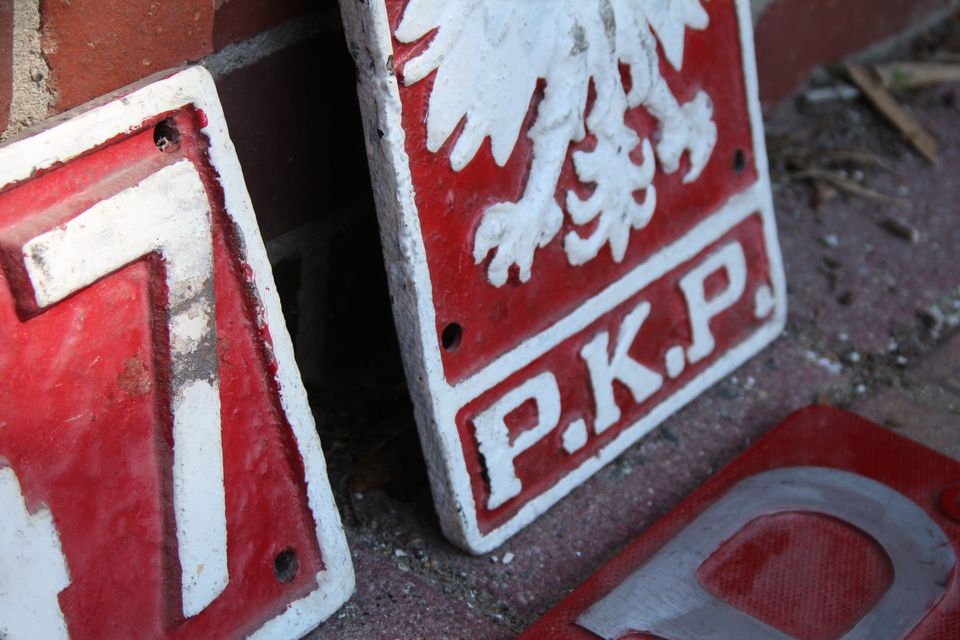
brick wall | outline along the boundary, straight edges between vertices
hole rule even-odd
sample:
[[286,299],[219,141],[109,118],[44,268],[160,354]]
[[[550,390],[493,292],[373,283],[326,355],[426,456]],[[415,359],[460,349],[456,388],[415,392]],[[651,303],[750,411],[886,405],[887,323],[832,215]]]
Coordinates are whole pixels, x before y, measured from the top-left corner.
[[928,25],[959,4],[956,0],[754,0],[758,63],[762,100],[769,107],[785,99],[806,81],[812,69],[818,65],[828,64],[904,33]]
[[[379,307],[386,298],[376,251],[376,234],[354,87],[353,65],[344,45],[336,2],[309,0],[0,0],[0,129],[7,138],[44,119],[162,69],[202,61],[214,73],[263,232],[286,280],[288,312],[294,322],[309,322],[313,334],[325,317],[313,307],[341,295],[327,290],[326,261],[315,259],[317,241],[350,247],[345,259],[367,260],[351,268],[349,304],[370,303],[370,317],[390,316]],[[783,99],[803,83],[812,68],[869,46],[956,4],[958,0],[753,0],[763,96],[769,105]],[[317,362],[335,361],[344,341],[333,339],[326,342],[302,333],[299,357],[316,385],[323,373]],[[344,324],[343,331],[358,332],[356,320]]]

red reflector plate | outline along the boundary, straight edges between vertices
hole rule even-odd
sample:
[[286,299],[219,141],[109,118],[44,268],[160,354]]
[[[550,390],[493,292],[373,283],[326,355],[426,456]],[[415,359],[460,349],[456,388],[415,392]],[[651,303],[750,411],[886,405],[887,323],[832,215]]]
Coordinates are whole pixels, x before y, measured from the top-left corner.
[[960,463],[847,412],[815,406],[792,416],[664,517],[521,636],[526,639],[662,638],[666,640],[725,639],[827,640],[847,637],[868,638],[951,639],[960,631],[960,588],[956,560],[960,552],[960,522],[941,507],[942,496],[954,495],[960,482]]

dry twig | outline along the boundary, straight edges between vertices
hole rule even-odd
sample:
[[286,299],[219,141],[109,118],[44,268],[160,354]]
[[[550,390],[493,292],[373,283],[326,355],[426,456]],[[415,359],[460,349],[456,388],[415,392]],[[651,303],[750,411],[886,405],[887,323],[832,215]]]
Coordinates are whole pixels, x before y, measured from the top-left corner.
[[955,64],[928,62],[894,62],[876,66],[876,70],[883,84],[887,89],[896,90],[904,90],[946,83],[955,83],[960,82],[960,64]]
[[893,97],[865,66],[855,63],[847,63],[845,67],[850,77],[854,82],[864,93],[875,107],[898,129],[923,156],[935,166],[938,162],[938,143],[909,113],[905,111]]
[[830,171],[815,168],[811,168],[791,173],[790,175],[793,179],[827,183],[842,191],[874,201],[886,203],[895,202],[907,202],[903,199],[889,196]]

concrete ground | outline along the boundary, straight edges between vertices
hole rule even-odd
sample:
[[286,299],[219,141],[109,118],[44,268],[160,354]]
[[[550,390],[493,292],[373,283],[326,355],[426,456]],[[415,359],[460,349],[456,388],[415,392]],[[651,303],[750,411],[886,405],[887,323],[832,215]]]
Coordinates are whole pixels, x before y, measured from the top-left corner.
[[[726,463],[796,409],[818,401],[849,408],[953,457],[960,457],[960,185],[960,86],[942,86],[898,98],[942,143],[939,166],[934,167],[915,154],[883,120],[861,101],[788,105],[768,120],[768,134],[778,218],[789,283],[790,316],[787,331],[776,343],[669,420],[494,553],[473,558],[444,541],[433,510],[378,269],[371,203],[362,204],[372,278],[368,293],[331,292],[330,301],[353,294],[371,300],[368,315],[361,318],[330,311],[328,333],[352,336],[350,360],[324,391],[313,395],[331,472],[357,570],[358,586],[354,598],[309,637],[313,640],[438,639],[490,639],[514,637]],[[836,171],[876,193],[855,194],[806,181],[810,168]],[[919,231],[913,242],[906,224]]]

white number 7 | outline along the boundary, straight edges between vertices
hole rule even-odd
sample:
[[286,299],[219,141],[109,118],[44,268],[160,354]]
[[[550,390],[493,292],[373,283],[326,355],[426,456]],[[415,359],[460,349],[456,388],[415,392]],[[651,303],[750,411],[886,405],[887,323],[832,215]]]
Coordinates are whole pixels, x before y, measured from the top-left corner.
[[[221,430],[219,382],[216,343],[211,206],[198,173],[190,162],[183,160],[160,170],[133,187],[100,202],[62,226],[30,239],[23,247],[24,265],[40,309],[54,305],[111,273],[147,255],[159,254],[163,261],[168,292],[166,315],[168,325],[173,436],[173,497],[182,584],[183,615],[191,617],[202,611],[223,591],[229,582]],[[162,351],[168,345],[156,345]]]

